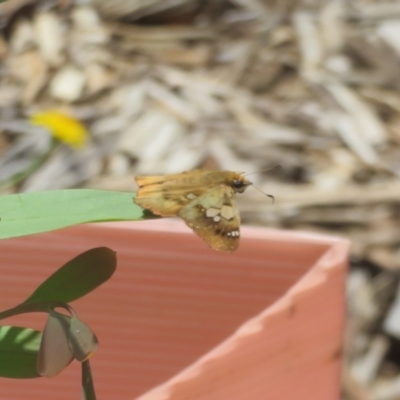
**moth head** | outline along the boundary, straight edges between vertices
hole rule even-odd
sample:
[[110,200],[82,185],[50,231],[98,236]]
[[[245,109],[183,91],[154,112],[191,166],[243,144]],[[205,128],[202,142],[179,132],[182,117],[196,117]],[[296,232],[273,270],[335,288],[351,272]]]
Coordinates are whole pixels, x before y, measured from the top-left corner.
[[253,183],[248,180],[242,175],[236,172],[231,182],[231,186],[234,190],[235,192],[242,193],[244,192],[246,188]]

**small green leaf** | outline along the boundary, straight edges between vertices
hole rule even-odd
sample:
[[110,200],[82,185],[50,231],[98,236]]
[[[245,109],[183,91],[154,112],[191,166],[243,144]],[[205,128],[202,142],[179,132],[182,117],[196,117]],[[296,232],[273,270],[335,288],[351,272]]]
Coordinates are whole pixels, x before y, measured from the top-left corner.
[[146,214],[142,208],[135,204],[134,200],[135,194],[131,193],[85,189],[72,189],[70,190],[48,191],[0,196],[0,239],[8,238],[44,232],[84,223],[126,220],[140,220],[154,217]]
[[80,320],[76,317],[72,317],[71,322],[69,336],[69,341],[70,347],[75,357],[78,361],[83,362],[92,356],[98,347],[98,340],[96,336],[89,326]]
[[16,378],[20,379],[40,377],[36,367],[38,353],[42,334],[38,331],[29,328],[9,326],[0,326],[0,376],[8,378]]
[[35,291],[23,304],[54,301],[68,303],[77,299],[92,291],[110,278],[113,274],[116,268],[116,253],[110,249],[105,247],[99,247],[87,251],[79,255],[60,268],[38,287]]
[[43,334],[37,361],[37,369],[39,374],[46,377],[54,377],[64,370],[72,361],[74,357],[69,344],[69,331],[71,322],[71,318],[67,316],[52,310],[49,314]]

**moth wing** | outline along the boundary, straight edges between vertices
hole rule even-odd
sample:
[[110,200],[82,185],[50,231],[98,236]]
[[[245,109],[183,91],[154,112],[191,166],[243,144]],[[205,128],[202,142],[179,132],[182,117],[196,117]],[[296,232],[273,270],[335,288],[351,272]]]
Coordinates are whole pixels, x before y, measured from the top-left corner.
[[204,193],[207,189],[200,185],[183,183],[179,178],[182,174],[177,175],[157,176],[150,176],[136,177],[135,179],[139,187],[139,190],[135,199],[135,203],[144,208],[149,210],[158,215],[166,217],[177,215],[180,209],[191,202],[197,197]]
[[181,208],[178,214],[195,233],[207,242],[209,246],[215,250],[231,252],[238,248],[240,236],[240,215],[236,203],[235,193],[232,188],[224,185],[220,185],[210,189],[188,204]]

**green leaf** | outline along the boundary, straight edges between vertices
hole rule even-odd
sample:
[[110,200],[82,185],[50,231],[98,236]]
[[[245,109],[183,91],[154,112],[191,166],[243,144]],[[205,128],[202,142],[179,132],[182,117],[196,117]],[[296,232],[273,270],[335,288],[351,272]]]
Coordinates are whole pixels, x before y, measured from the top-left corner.
[[82,321],[76,317],[72,317],[69,332],[69,344],[71,349],[74,356],[78,361],[83,362],[92,356],[98,347],[98,340],[96,336],[90,327]]
[[87,251],[79,255],[60,268],[40,285],[35,291],[23,304],[54,301],[68,303],[81,297],[93,290],[109,279],[113,274],[116,268],[116,253],[107,247],[99,247]]
[[155,218],[134,203],[135,193],[106,191],[86,189],[73,189],[71,190],[49,191],[0,196],[0,239],[27,235],[44,232],[82,223],[127,220],[138,220],[150,218]]
[[42,339],[38,356],[37,369],[40,375],[50,378],[56,376],[70,364],[74,358],[72,351],[69,344],[69,331],[71,322],[71,318],[65,315],[59,313],[54,310],[50,312],[43,332]]
[[39,377],[36,366],[37,360],[37,356],[40,345],[41,337],[41,332],[29,328],[9,326],[0,326],[0,376],[8,378],[17,378],[22,379]]

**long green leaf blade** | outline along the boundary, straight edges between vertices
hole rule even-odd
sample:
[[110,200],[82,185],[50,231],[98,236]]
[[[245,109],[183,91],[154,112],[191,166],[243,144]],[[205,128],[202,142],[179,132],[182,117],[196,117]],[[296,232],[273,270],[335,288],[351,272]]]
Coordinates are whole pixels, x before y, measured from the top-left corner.
[[142,208],[135,204],[133,200],[136,194],[127,192],[120,192],[84,189],[73,189],[69,190],[49,191],[0,196],[0,239],[27,235],[49,231],[83,223],[125,220],[140,220],[146,218],[145,213]]

